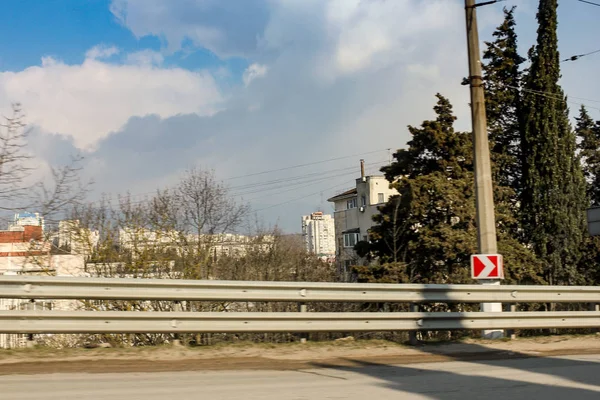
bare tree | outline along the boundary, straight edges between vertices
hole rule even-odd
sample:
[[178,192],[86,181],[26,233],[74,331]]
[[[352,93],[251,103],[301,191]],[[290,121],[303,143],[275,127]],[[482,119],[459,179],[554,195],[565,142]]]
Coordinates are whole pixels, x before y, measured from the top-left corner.
[[188,169],[174,191],[175,195],[182,209],[185,224],[189,226],[198,235],[203,234],[214,235],[236,229],[242,221],[248,210],[247,206],[237,204],[228,194],[228,189],[221,183],[216,181],[213,171],[206,171],[196,168]]
[[83,157],[79,155],[72,157],[70,162],[58,167],[51,167],[51,176],[43,178],[38,182],[28,182],[31,177],[31,172],[36,169],[32,163],[33,156],[27,152],[27,142],[28,132],[20,103],[15,103],[12,107],[12,115],[4,118],[4,123],[0,125],[0,210],[9,211],[28,209],[34,209],[42,214],[47,220],[51,220],[55,215],[71,206],[80,203],[85,197],[92,182],[82,184],[80,179]]
[[26,126],[24,114],[20,104],[16,103],[12,107],[12,113],[10,117],[4,117],[4,121],[0,126],[0,210],[3,214],[1,218],[8,217],[8,213],[26,210],[40,213],[45,219],[47,229],[44,235],[29,242],[29,249],[26,256],[10,260],[14,263],[22,263],[21,269],[32,265],[36,269],[50,267],[50,252],[47,248],[50,243],[52,231],[62,214],[71,207],[83,201],[89,189],[90,183],[82,184],[79,178],[82,160],[81,156],[74,157],[64,165],[50,168],[50,176],[45,176],[36,183],[33,174],[35,168],[33,155],[28,150],[28,130]]
[[65,217],[68,210],[83,203],[90,189],[92,182],[83,183],[80,178],[83,158],[80,154],[71,157],[70,163],[57,167],[51,167],[51,178],[50,183],[43,180],[37,183],[33,192],[35,196],[31,206],[38,210],[45,217],[46,221],[55,222]]
[[0,210],[4,210],[11,211],[18,202],[26,194],[26,189],[23,184],[29,173],[32,168],[27,164],[31,157],[26,152],[26,144],[27,130],[25,129],[24,116],[22,112],[20,104],[17,103],[12,105],[12,115],[9,117],[4,117],[4,122],[0,127]]

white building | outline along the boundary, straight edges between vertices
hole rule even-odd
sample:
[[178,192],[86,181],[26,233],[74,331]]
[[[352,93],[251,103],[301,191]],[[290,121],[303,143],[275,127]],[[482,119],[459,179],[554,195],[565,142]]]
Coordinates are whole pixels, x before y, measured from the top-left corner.
[[120,228],[119,233],[119,244],[122,249],[131,250],[135,256],[139,253],[148,250],[174,250],[178,252],[186,251],[186,247],[194,250],[201,248],[211,254],[214,259],[225,256],[236,257],[241,257],[253,250],[264,252],[268,251],[273,245],[275,241],[275,237],[271,235],[251,236],[227,233],[215,234],[192,234],[173,231],[162,231],[143,228]]
[[97,247],[100,239],[100,235],[99,231],[81,227],[79,220],[64,220],[59,222],[58,238],[58,247],[62,248],[69,247],[71,254],[74,254],[87,256],[91,254],[93,250]]
[[379,213],[378,207],[386,203],[391,196],[399,194],[395,189],[390,188],[390,184],[384,176],[364,176],[364,166],[361,160],[361,177],[356,180],[356,187],[348,190],[327,200],[334,203],[335,210],[334,214],[336,243],[336,260],[345,272],[350,266],[359,264],[361,261],[354,250],[354,246],[360,241],[369,241],[369,229],[374,226],[373,216]]
[[305,243],[306,249],[309,252],[324,257],[330,257],[335,255],[335,225],[333,217],[330,215],[326,215],[321,212],[316,212],[306,216],[302,216],[302,232]]
[[41,226],[43,232],[45,227],[44,220],[43,216],[38,213],[23,212],[15,214],[13,223],[11,227],[17,226]]

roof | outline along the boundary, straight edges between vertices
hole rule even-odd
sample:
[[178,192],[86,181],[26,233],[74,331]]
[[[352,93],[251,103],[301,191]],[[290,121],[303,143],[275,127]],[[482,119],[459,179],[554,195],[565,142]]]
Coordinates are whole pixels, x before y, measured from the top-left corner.
[[19,213],[15,216],[18,218],[37,218],[37,217],[34,213],[28,212],[21,212],[23,213]]
[[355,188],[353,188],[330,198],[326,201],[332,202],[356,195],[357,195],[357,189]]

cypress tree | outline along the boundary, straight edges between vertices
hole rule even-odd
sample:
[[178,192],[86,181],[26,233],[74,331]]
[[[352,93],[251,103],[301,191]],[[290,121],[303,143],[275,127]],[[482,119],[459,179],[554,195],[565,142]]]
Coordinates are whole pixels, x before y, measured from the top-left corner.
[[520,149],[520,132],[521,98],[519,90],[522,79],[521,64],[526,60],[519,55],[517,45],[516,23],[514,17],[515,6],[510,9],[504,9],[504,21],[493,33],[495,40],[491,42],[486,42],[486,49],[482,55],[485,62],[483,66],[486,103],[486,111],[489,134],[494,183],[500,186],[512,188],[517,194],[521,182]]
[[[581,106],[575,131],[579,140],[578,147],[587,187],[587,198],[589,206],[600,206],[600,121],[596,122],[590,117],[585,107]],[[584,276],[586,284],[597,285],[600,281],[600,237],[594,237],[586,236],[583,254],[580,264],[580,270]]]
[[589,205],[594,206],[600,206],[600,121],[595,123],[586,110],[585,106],[581,106],[579,115],[577,118],[576,133],[579,139],[578,147],[587,184],[587,190]]
[[523,240],[529,244],[543,264],[545,282],[549,284],[577,284],[581,277],[577,270],[585,228],[584,212],[586,204],[585,183],[576,150],[576,140],[568,119],[568,111],[564,94],[558,83],[560,76],[557,30],[557,0],[540,0],[537,16],[538,23],[537,42],[529,54],[531,64],[525,80],[523,94],[522,169],[521,215],[523,223]]

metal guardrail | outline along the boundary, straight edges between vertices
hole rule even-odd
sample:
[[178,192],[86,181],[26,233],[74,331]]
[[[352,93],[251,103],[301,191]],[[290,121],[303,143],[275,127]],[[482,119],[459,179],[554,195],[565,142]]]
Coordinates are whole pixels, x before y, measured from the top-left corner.
[[497,313],[470,312],[466,313],[262,313],[196,313],[174,312],[102,312],[76,311],[72,312],[50,311],[0,311],[0,331],[8,333],[211,333],[274,332],[342,332],[440,330],[519,329],[534,329],[550,327],[559,328],[587,328],[599,326],[600,312],[531,312]]
[[[0,298],[24,299],[107,300],[225,301],[240,302],[270,301],[307,303],[312,302],[410,302],[412,312],[392,313],[375,312],[369,313],[321,313],[309,312],[287,313],[226,312],[217,313],[189,312],[48,311],[0,311],[0,333],[194,333],[273,332],[339,332],[500,329],[579,328],[600,328],[600,287],[477,285],[354,284],[344,283],[224,281],[201,281],[193,280],[50,277],[30,276],[0,276]],[[519,303],[533,302],[554,303],[588,303],[592,305],[589,312],[510,312],[506,313],[460,312],[425,313],[417,312],[416,303],[475,303],[479,302]]]
[[600,303],[600,287],[592,286],[469,285],[371,284],[295,282],[217,281],[157,279],[87,278],[26,276],[0,276],[0,298],[37,299],[140,300],[205,301],[241,301],[320,302],[348,302],[465,303],[493,302],[512,303],[538,302],[559,303]]

